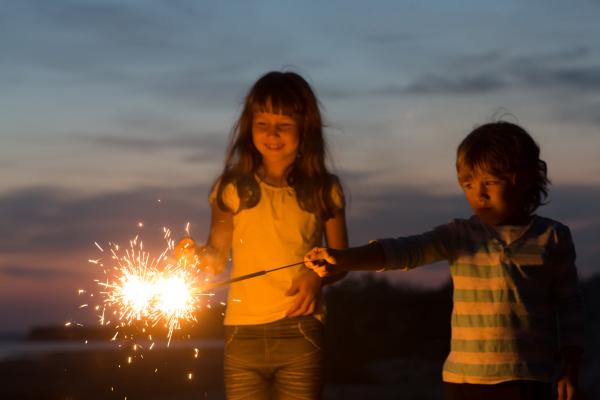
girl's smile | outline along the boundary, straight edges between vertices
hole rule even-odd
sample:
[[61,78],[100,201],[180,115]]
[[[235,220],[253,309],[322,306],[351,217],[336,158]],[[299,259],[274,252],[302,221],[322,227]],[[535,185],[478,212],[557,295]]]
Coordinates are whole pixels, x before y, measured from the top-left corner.
[[282,167],[286,168],[294,162],[297,154],[299,143],[299,134],[296,120],[292,117],[287,115],[270,112],[256,112],[253,117],[252,132],[252,139],[254,145],[263,158],[263,163],[269,166]]

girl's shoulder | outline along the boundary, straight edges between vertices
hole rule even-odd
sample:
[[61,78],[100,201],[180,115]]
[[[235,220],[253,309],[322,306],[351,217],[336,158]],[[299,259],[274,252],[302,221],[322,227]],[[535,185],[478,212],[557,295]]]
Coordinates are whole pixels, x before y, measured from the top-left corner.
[[336,208],[344,208],[346,201],[345,196],[344,189],[340,180],[338,176],[333,174],[328,174],[329,184],[329,194],[333,203]]
[[222,208],[224,206],[232,212],[237,212],[240,207],[240,198],[239,196],[236,182],[232,180],[223,180],[223,177],[219,177],[213,185],[209,197],[209,204],[218,204]]

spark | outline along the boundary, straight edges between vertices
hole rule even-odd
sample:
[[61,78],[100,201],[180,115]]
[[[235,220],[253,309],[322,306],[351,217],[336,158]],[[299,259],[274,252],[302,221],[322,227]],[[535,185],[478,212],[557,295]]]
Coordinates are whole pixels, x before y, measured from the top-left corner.
[[[112,265],[104,269],[105,279],[95,281],[101,288],[100,294],[103,299],[100,316],[100,325],[108,325],[112,322],[104,317],[111,314],[116,320],[117,334],[110,340],[115,341],[118,334],[118,329],[134,326],[140,328],[144,334],[149,327],[163,326],[167,329],[168,347],[175,331],[181,329],[183,324],[196,321],[195,314],[201,304],[199,284],[203,281],[195,269],[186,264],[186,260],[173,260],[166,255],[174,250],[174,241],[170,239],[170,230],[163,227],[164,237],[168,243],[166,247],[157,257],[152,257],[149,251],[145,249],[143,242],[138,235],[129,241],[130,247],[120,251],[117,244],[109,243],[109,252]],[[100,265],[101,259],[89,261]],[[104,251],[96,242],[96,247]],[[185,229],[189,230],[189,222]],[[87,304],[79,307],[87,307]]]

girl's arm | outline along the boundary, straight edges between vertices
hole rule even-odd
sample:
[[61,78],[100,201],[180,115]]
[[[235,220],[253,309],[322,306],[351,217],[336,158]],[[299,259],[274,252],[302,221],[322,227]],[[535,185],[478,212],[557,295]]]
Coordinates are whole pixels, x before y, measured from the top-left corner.
[[[293,317],[307,315],[311,315],[314,311],[316,307],[322,285],[334,282],[345,276],[345,272],[322,278],[309,269],[304,269],[299,275],[295,277],[289,290],[287,291],[286,295],[295,297],[293,304],[287,312],[287,316]],[[337,210],[333,217],[324,222],[324,234],[328,246],[337,249],[345,249],[348,245],[348,240],[344,209]]]
[[[348,248],[348,239],[345,213],[345,209],[343,208],[336,211],[333,217],[324,222],[324,229],[325,237],[327,246],[334,249],[344,249]],[[323,284],[330,284],[343,278],[347,273],[346,271],[338,273],[323,278]]]
[[[211,267],[213,273],[218,274],[223,273],[227,261],[231,245],[233,232],[233,212],[222,211],[215,200],[211,205],[211,220],[210,231],[205,249],[208,261],[214,263]],[[197,250],[202,253],[202,247]]]

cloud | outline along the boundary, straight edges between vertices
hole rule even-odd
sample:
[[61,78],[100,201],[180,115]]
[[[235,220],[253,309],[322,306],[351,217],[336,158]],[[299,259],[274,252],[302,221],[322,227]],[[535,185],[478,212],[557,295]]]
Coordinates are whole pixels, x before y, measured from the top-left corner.
[[[2,296],[3,302],[20,303],[26,302],[40,312],[22,318],[8,309],[0,309],[0,318],[10,326],[25,325],[44,319],[59,321],[75,307],[76,301],[68,288],[91,286],[95,269],[85,268],[88,259],[100,255],[93,242],[103,245],[110,241],[124,245],[137,234],[141,235],[146,248],[164,248],[162,226],[170,227],[175,238],[184,231],[186,222],[191,222],[192,236],[200,240],[206,239],[209,222],[207,199],[208,186],[167,188],[134,188],[130,190],[85,197],[60,188],[42,187],[19,191],[0,198],[0,252],[2,259],[0,266],[0,280],[14,283],[15,290],[5,291]],[[355,173],[345,177],[350,190],[347,214],[351,245],[361,245],[375,238],[404,236],[423,232],[456,217],[468,217],[470,212],[462,195],[436,195],[408,186],[392,187],[370,183],[365,174]],[[585,278],[600,273],[597,263],[600,252],[600,217],[600,187],[562,186],[553,189],[550,204],[540,209],[539,214],[561,221],[571,227],[578,254],[578,264],[581,276]],[[432,287],[442,285],[449,277],[446,263],[437,263],[408,273],[390,272],[383,275],[392,281]],[[58,304],[50,306],[41,302],[40,288]],[[142,228],[136,226],[139,221],[145,222]],[[48,260],[53,260],[53,266],[48,266]]]
[[[205,186],[176,188],[144,188],[86,197],[55,188],[37,188],[16,192],[0,198],[0,252],[7,254],[29,254],[33,248],[37,254],[56,254],[68,252],[90,252],[95,241],[116,241],[125,242],[139,232],[155,237],[163,226],[182,231],[189,220],[197,237],[204,239],[207,233],[209,216],[207,198],[209,187]],[[456,217],[468,217],[470,210],[461,195],[434,195],[412,187],[367,186],[366,180],[352,179],[348,197],[348,215],[351,243],[360,244],[377,237],[407,235],[425,231]],[[578,251],[582,268],[586,273],[599,272],[595,262],[595,255],[598,251],[597,240],[600,235],[600,220],[592,217],[600,214],[600,187],[562,186],[552,189],[550,204],[539,209],[539,213],[570,225],[578,242]],[[139,231],[137,225],[141,220],[146,225]]]
[[217,153],[222,154],[227,145],[227,135],[209,134],[204,134],[194,134],[175,136],[166,135],[162,137],[140,137],[109,135],[96,135],[89,138],[94,144],[116,150],[123,150],[129,152],[149,152],[162,151],[170,149],[181,150],[189,150],[195,153],[202,153],[202,157],[206,160],[206,155]]
[[27,279],[30,280],[45,281],[51,279],[61,279],[82,276],[71,270],[65,270],[53,267],[44,267],[40,268],[23,265],[14,265],[4,265],[0,266],[0,275],[4,275],[7,278]]
[[383,33],[374,33],[366,34],[363,38],[363,40],[372,45],[386,45],[384,46],[402,44],[417,39],[417,35],[410,33],[405,33],[385,32]]
[[485,93],[499,90],[505,88],[507,85],[503,79],[493,74],[487,74],[483,73],[469,76],[457,77],[447,77],[431,75],[422,77],[405,88],[406,93],[417,94],[462,94],[460,95]]
[[147,223],[146,230],[150,236],[162,235],[161,230],[163,226],[182,232],[186,222],[190,221],[202,239],[206,238],[207,218],[207,204],[208,186],[200,187],[185,187],[175,190],[171,188],[141,188],[123,192],[109,193],[88,197],[84,197],[56,188],[35,188],[16,192],[0,198],[0,218],[3,222],[0,228],[0,252],[15,254],[28,254],[33,249],[39,254],[54,254],[72,252],[84,253],[87,249],[91,249],[95,241],[110,241],[125,242],[140,232],[136,225],[141,221]]
[[595,91],[600,88],[600,65],[596,65],[581,67],[547,67],[540,65],[515,67],[515,75],[521,82],[530,86],[542,88],[553,88],[553,87],[574,89],[588,91]]
[[[444,60],[437,60],[439,67],[436,72],[430,72],[413,76],[408,84],[391,83],[385,86],[376,86],[360,90],[349,90],[329,88],[327,94],[337,98],[369,95],[398,96],[407,94],[422,95],[442,94],[447,95],[472,95],[492,93],[515,87],[516,88],[550,89],[555,88],[596,90],[600,85],[600,68],[592,64],[588,59],[592,53],[587,46],[563,48],[549,52],[534,54],[521,54],[513,55],[503,50],[486,51],[479,53],[448,57]],[[578,62],[583,65],[575,66]]]
[[[472,214],[462,195],[448,195],[442,196],[434,195],[408,187],[361,189],[356,182],[352,189],[352,198],[348,211],[351,242],[355,245],[363,244],[373,239],[384,237],[396,237],[420,233],[447,222],[453,218],[465,218]],[[594,217],[600,214],[600,187],[568,186],[552,187],[550,198],[551,202],[537,211],[540,215],[555,219],[570,226],[574,237],[578,255],[578,265],[582,276],[586,277],[600,273],[600,269],[597,264],[597,258],[600,254],[600,246],[597,239],[600,235],[600,218]]]

